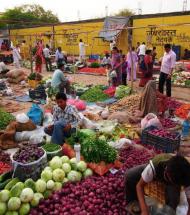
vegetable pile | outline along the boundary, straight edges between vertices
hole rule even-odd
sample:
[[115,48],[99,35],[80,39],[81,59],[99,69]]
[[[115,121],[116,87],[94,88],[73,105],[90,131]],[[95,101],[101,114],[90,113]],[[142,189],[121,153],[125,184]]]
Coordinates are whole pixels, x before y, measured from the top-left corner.
[[93,162],[98,163],[102,161],[106,162],[107,163],[113,163],[116,159],[117,155],[117,151],[106,142],[106,140],[98,138],[94,134],[90,135],[90,136],[84,133],[81,133],[80,131],[76,133],[78,134],[74,134],[68,139],[68,143],[72,146],[77,142],[81,144],[81,153],[83,156],[86,162]]
[[25,182],[21,182],[16,178],[12,179],[5,185],[4,189],[0,193],[0,214],[6,214],[11,213],[23,215],[29,214],[31,207],[37,207],[41,199],[47,198],[55,191],[59,191],[66,182],[77,182],[84,178],[91,176],[93,173],[91,169],[89,169],[84,161],[76,162],[76,158],[70,159],[66,156],[60,157],[56,156],[49,162],[49,166],[44,169],[41,174],[41,178],[36,181],[36,182],[31,179],[27,179]]
[[174,110],[178,108],[182,105],[182,103],[172,98],[167,98],[167,108],[170,109],[174,109]]
[[172,120],[168,118],[161,118],[159,119],[164,129],[165,128],[167,129],[171,128],[175,128],[178,124],[179,123],[175,122]]
[[2,109],[0,107],[0,130],[4,130],[7,126],[7,124],[8,126],[10,122],[15,120],[15,118],[12,114],[8,113]]
[[47,152],[52,152],[57,151],[61,149],[61,146],[56,144],[48,143],[47,143],[41,147]]
[[131,88],[127,86],[121,85],[117,87],[115,93],[115,97],[119,99],[120,99],[126,96],[130,95],[131,91]]
[[13,159],[15,161],[25,164],[30,163],[36,161],[44,155],[44,151],[43,149],[38,147],[35,145],[22,145],[24,146],[20,146],[18,151],[14,154]]
[[178,134],[177,133],[173,133],[162,129],[154,129],[148,132],[149,133],[153,135],[165,138],[168,138],[174,140],[178,137]]
[[125,97],[117,102],[110,106],[109,111],[112,112],[119,111],[123,111],[125,110],[132,113],[133,112],[136,110],[138,110],[139,105],[140,101],[140,95],[130,95],[132,96]]
[[188,114],[190,111],[190,104],[185,104],[181,106],[176,110],[175,114],[179,117],[183,119],[186,119]]
[[0,148],[0,161],[3,161],[5,163],[10,164],[11,160],[10,159],[10,155],[2,150]]
[[83,100],[88,101],[86,102],[91,102],[104,101],[109,98],[108,95],[104,94],[103,91],[102,87],[100,86],[95,86],[91,88],[84,93],[80,98]]
[[8,164],[1,161],[0,162],[0,175],[9,171],[13,168]]
[[[78,215],[93,215],[95,214],[100,215],[104,214],[111,215],[125,215],[126,211],[125,209],[126,205],[124,189],[124,172],[120,170],[115,174],[108,173],[104,176],[99,177],[95,176],[90,177],[83,181],[75,183],[77,184],[69,183],[65,184],[63,188],[59,191],[50,196],[50,198],[46,200],[42,200],[37,208],[32,209],[30,213],[31,215],[46,214],[58,214],[71,215],[69,214]],[[120,156],[121,160],[126,164],[123,169],[125,171],[127,169],[137,165],[147,163],[149,159],[151,159],[153,155],[148,152],[147,150],[137,149],[133,147],[129,147],[122,150]]]

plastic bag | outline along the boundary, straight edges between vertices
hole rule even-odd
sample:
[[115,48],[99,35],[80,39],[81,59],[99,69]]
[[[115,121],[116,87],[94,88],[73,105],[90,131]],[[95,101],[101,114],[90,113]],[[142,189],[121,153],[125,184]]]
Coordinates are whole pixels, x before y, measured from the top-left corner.
[[151,126],[154,126],[158,128],[162,128],[162,126],[158,118],[155,114],[151,113],[147,114],[141,121],[141,129],[145,129]]
[[85,116],[82,120],[83,124],[82,122],[83,128],[90,129],[96,129],[97,127],[96,123],[94,123],[90,120],[87,118]]
[[109,145],[116,149],[120,149],[124,147],[125,145],[130,144],[131,146],[132,142],[132,141],[128,139],[124,138],[122,138],[120,139],[115,142],[108,142]]
[[44,114],[43,126],[45,127],[52,124],[53,122],[53,115],[49,112],[48,112]]
[[32,106],[27,114],[28,117],[32,120],[34,124],[39,125],[43,124],[42,123],[43,117],[43,112],[41,108],[40,109],[39,105],[35,104],[32,104]]
[[117,120],[118,123],[128,123],[129,119],[129,117],[128,113],[123,111],[124,112],[121,111],[117,111],[119,112],[115,112],[111,114],[108,118],[108,120]]
[[20,113],[22,114],[17,114],[16,119],[17,122],[22,123],[27,123],[29,121],[29,117],[24,113]]
[[75,106],[79,111],[82,111],[86,109],[86,103],[84,101],[77,99],[68,99],[67,102],[67,104]]
[[101,116],[103,119],[107,119],[108,118],[110,113],[109,114],[109,110],[108,107],[106,107],[101,114]]

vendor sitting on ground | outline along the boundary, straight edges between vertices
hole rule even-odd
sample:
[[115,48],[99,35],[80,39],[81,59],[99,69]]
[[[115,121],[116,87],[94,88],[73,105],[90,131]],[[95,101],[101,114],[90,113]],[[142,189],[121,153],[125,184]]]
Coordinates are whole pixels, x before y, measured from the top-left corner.
[[[135,167],[131,169],[126,172],[125,183],[125,189],[126,199],[129,209],[130,205],[134,205],[136,210],[137,209],[134,201],[138,200],[140,208],[138,209],[141,211],[141,215],[149,215],[149,210],[145,202],[144,192],[144,188],[146,184],[156,180],[165,184],[165,204],[176,210],[179,203],[181,187],[184,187],[188,202],[190,206],[190,163],[183,157],[178,155],[174,156],[167,154],[161,154],[156,156],[152,159],[148,165],[140,165]],[[189,207],[187,215],[190,215],[190,207]],[[130,209],[133,210],[133,208]],[[133,204],[128,203],[133,203]]]
[[141,96],[140,101],[139,111],[136,112],[137,117],[144,117],[149,113],[153,113],[157,115],[159,113],[164,113],[166,108],[166,100],[167,98],[156,89],[156,81],[152,80],[150,80],[147,84],[143,91]]
[[52,78],[51,85],[53,88],[57,88],[61,91],[59,92],[64,92],[66,89],[66,93],[69,94],[70,94],[70,84],[68,79],[64,74],[64,63],[60,63],[58,66],[58,69],[55,70]]
[[47,127],[46,127],[44,131],[49,135],[52,136],[52,143],[63,145],[65,138],[70,137],[71,134],[74,133],[79,125],[80,121],[80,117],[78,112],[76,108],[70,105],[66,105],[67,99],[66,95],[62,92],[58,92],[56,96],[56,101],[57,105],[53,108],[53,120],[54,124]]

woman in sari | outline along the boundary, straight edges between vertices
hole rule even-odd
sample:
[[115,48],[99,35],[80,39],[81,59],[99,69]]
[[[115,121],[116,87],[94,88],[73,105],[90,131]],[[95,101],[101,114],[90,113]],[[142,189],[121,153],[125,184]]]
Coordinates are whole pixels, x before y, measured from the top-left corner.
[[149,113],[153,113],[157,115],[160,113],[162,114],[164,113],[166,109],[166,105],[167,97],[160,93],[156,88],[156,81],[152,80],[150,80],[146,85],[142,93],[140,100],[139,110],[137,115],[139,116],[137,117],[144,117]]
[[112,58],[111,60],[112,70],[115,70],[117,74],[117,83],[114,85],[119,86],[122,82],[122,78],[121,63],[121,56],[117,47],[113,47],[112,52]]
[[38,42],[36,47],[35,60],[36,65],[35,69],[37,73],[41,73],[42,71],[43,57],[43,46],[42,42]]
[[147,50],[143,61],[140,63],[139,70],[140,70],[142,74],[142,78],[141,78],[139,83],[139,87],[143,87],[147,84],[149,80],[152,80],[153,72],[153,64],[152,55],[151,57],[152,52],[151,50]]

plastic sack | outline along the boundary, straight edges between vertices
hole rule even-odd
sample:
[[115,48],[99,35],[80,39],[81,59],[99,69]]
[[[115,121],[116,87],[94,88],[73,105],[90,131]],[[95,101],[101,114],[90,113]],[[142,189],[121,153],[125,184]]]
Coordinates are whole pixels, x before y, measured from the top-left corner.
[[17,122],[22,123],[27,123],[29,121],[29,117],[24,113],[20,113],[22,114],[17,114],[16,119]]
[[36,161],[26,164],[21,163],[14,160],[13,159],[13,155],[11,158],[13,166],[14,171],[13,172],[13,177],[18,177],[21,181],[25,181],[26,179],[31,178],[34,180],[35,180],[39,179],[42,171],[47,165],[47,156],[45,150],[44,151],[44,155]]
[[108,118],[108,120],[117,120],[117,122],[122,124],[123,123],[128,123],[129,119],[129,116],[127,112],[123,111],[119,111],[112,113]]
[[158,118],[155,114],[151,113],[147,114],[141,121],[141,129],[145,129],[151,126],[154,126],[158,128],[162,128],[162,126]]
[[105,121],[101,121],[97,122],[97,129],[102,133],[112,134],[115,128],[118,124],[117,122],[113,120],[114,121],[107,120],[103,120]]
[[39,125],[43,124],[42,123],[43,117],[43,112],[41,108],[40,109],[39,105],[35,104],[32,104],[32,106],[27,114],[28,117],[32,120],[34,124]]
[[104,92],[104,93],[110,97],[113,97],[115,95],[116,87],[112,86],[110,87],[102,92]]
[[38,136],[36,137],[43,138],[45,135],[44,128],[42,127],[40,127],[32,131],[26,131],[20,132],[16,132],[15,137],[15,141],[17,142],[30,141],[33,137]]
[[124,147],[125,145],[130,144],[131,146],[132,142],[132,141],[128,139],[124,138],[122,138],[120,139],[115,142],[108,142],[109,145],[116,149],[120,149]]
[[77,110],[82,111],[86,109],[86,103],[84,101],[77,99],[68,99],[67,102],[67,104],[75,106],[77,109]]
[[117,73],[114,69],[110,74],[111,79],[112,78],[116,78],[117,77]]
[[53,116],[50,112],[46,112],[44,115],[43,126],[45,127],[52,124],[53,122]]
[[82,120],[83,123],[82,124],[83,128],[90,129],[96,129],[97,127],[96,123],[94,123],[90,120],[88,118],[84,117]]

